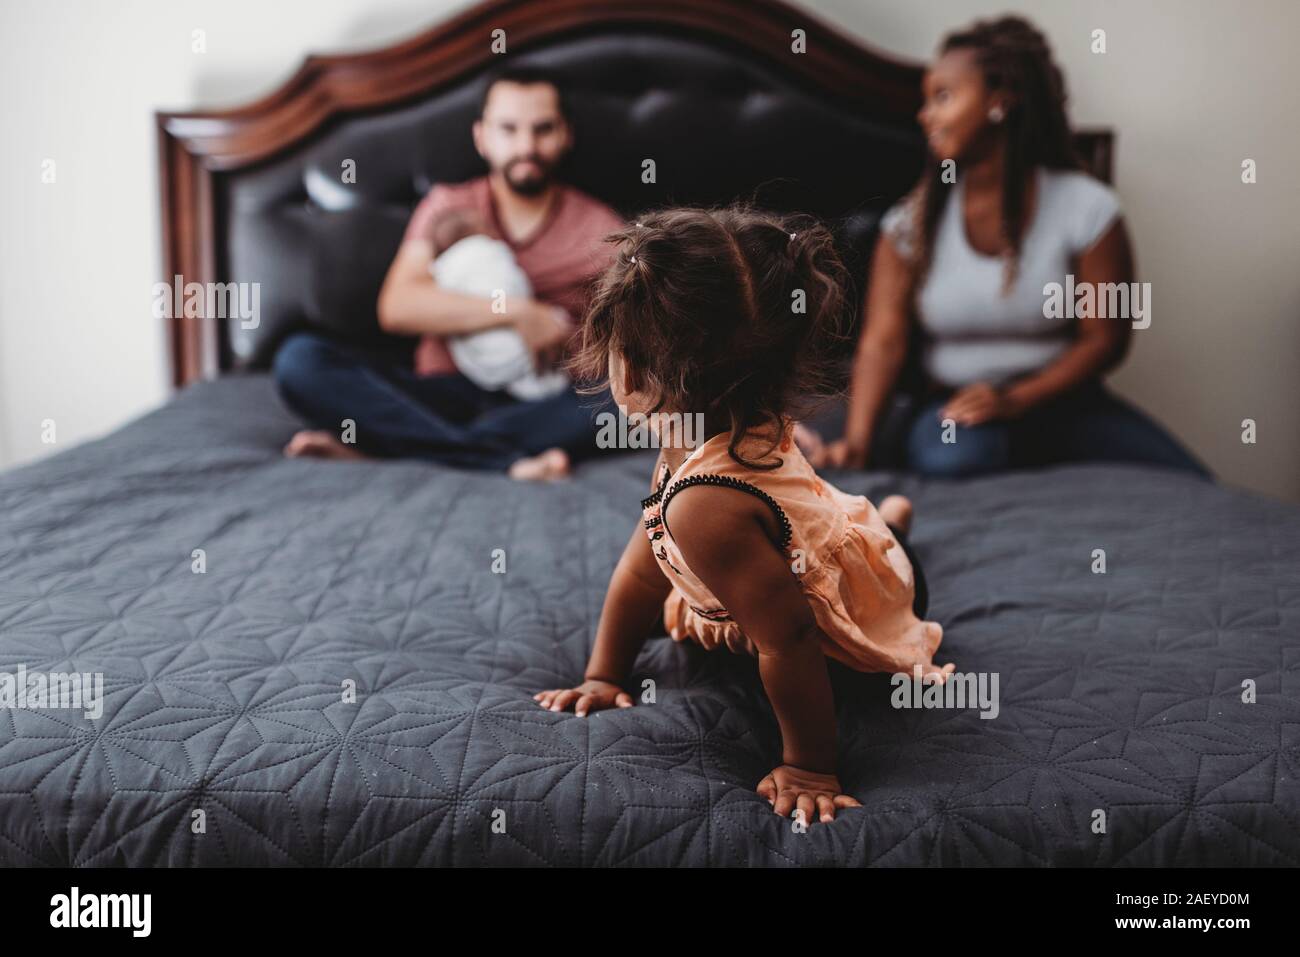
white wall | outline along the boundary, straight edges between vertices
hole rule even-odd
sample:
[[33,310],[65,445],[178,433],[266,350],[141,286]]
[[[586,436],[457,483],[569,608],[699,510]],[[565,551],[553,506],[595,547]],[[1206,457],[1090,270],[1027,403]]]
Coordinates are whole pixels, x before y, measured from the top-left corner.
[[[234,106],[267,93],[290,76],[309,52],[349,52],[390,44],[440,21],[468,4],[447,0],[298,0],[270,3],[259,0],[5,0],[0,5],[0,125],[5,139],[0,154],[0,467],[21,463],[104,433],[165,400],[170,390],[165,324],[150,317],[151,286],[162,278],[155,110]],[[206,53],[192,53],[193,30],[206,31]],[[54,419],[56,444],[42,443],[42,422]],[[42,184],[43,161],[55,160],[55,183]]]
[[[1117,131],[1116,180],[1137,247],[1141,277],[1153,284],[1154,324],[1136,336],[1132,357],[1113,382],[1197,449],[1226,481],[1300,501],[1300,255],[1300,197],[1291,168],[1300,148],[1296,100],[1300,69],[1291,47],[1300,30],[1300,5],[1286,0],[1103,0],[998,3],[978,0],[804,0],[802,5],[880,49],[914,60],[928,57],[942,33],[979,16],[1017,9],[1047,31],[1070,82],[1074,122]],[[0,164],[0,466],[22,462],[103,432],[165,400],[168,390],[163,326],[149,316],[150,289],[161,273],[154,109],[234,106],[275,88],[309,52],[354,52],[402,39],[468,5],[450,0],[192,0],[184,4],[154,0],[6,0],[0,7],[0,124],[6,138]],[[1247,416],[1258,421],[1259,444],[1242,445],[1239,424]],[[1239,162],[1248,156],[1259,163],[1259,183],[1242,185]],[[1089,53],[1090,32],[1107,30],[1108,53]],[[55,419],[58,443],[41,444],[41,422]],[[191,52],[191,31],[206,30],[207,53]],[[40,182],[45,158],[57,161],[55,184]]]

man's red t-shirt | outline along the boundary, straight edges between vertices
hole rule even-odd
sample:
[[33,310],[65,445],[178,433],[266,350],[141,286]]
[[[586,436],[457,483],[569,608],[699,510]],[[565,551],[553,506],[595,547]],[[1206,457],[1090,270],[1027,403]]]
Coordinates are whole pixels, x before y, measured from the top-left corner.
[[[448,209],[467,207],[477,212],[489,226],[489,234],[510,244],[519,265],[533,285],[534,298],[566,309],[576,319],[580,321],[586,308],[589,282],[614,259],[614,246],[601,242],[604,236],[624,227],[625,223],[610,207],[570,185],[557,183],[558,194],[541,224],[519,243],[506,237],[498,219],[487,176],[456,184],[436,184],[414,210],[404,236],[404,240],[427,238],[433,219]],[[426,334],[415,351],[415,371],[422,376],[455,371],[455,365],[441,337]]]

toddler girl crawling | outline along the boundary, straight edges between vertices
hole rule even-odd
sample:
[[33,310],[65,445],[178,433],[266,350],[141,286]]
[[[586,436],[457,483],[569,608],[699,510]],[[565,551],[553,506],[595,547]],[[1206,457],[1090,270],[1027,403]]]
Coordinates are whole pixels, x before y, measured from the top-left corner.
[[[896,495],[876,506],[820,480],[793,441],[793,414],[801,398],[830,388],[831,348],[845,311],[844,270],[827,229],[816,223],[734,207],[719,210],[677,209],[657,213],[613,236],[622,252],[602,277],[584,323],[582,347],[572,366],[580,379],[606,379],[623,413],[646,415],[661,448],[640,520],[613,574],[584,681],[575,687],[543,691],[534,696],[543,708],[585,715],[597,709],[633,706],[625,685],[641,646],[661,617],[672,638],[757,655],[759,672],[783,737],[782,761],[756,786],[780,815],[832,821],[837,808],[858,806],[837,778],[835,713],[827,657],[863,672],[921,673],[925,681],[944,682],[955,666],[933,664],[943,629],[924,619],[926,598],[918,566],[904,543],[912,506]],[[702,416],[704,430],[671,427],[691,415]]]

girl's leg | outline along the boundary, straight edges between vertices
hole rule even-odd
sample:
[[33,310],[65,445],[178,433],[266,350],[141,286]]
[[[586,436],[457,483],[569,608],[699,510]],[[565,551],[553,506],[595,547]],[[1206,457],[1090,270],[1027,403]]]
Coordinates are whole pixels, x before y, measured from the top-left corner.
[[1010,464],[1010,446],[1009,427],[1006,423],[996,422],[969,428],[956,425],[946,428],[939,418],[939,412],[946,402],[945,398],[923,405],[910,427],[907,440],[907,463],[910,470],[932,477],[962,477],[1006,470]]

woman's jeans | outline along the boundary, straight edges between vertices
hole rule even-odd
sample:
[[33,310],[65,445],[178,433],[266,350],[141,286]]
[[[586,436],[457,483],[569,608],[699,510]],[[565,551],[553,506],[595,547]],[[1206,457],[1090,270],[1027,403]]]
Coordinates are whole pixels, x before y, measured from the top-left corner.
[[603,411],[618,415],[608,391],[596,396],[580,396],[571,389],[547,399],[521,402],[503,391],[484,391],[458,372],[422,377],[393,357],[342,344],[311,332],[289,336],[276,353],[273,369],[275,381],[287,405],[316,428],[339,434],[345,420],[355,422],[356,448],[373,456],[421,459],[467,469],[504,470],[516,459],[558,447],[576,461],[596,453],[596,414]]
[[1100,382],[1092,382],[1034,408],[1017,419],[990,422],[969,428],[955,425],[945,428],[938,415],[952,393],[925,401],[910,427],[907,439],[907,462],[909,469],[926,475],[944,477],[969,476],[1019,468],[1030,468],[1070,462],[1127,462],[1184,470],[1210,479],[1209,471],[1164,429],[1133,406],[1110,393]]

